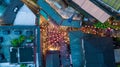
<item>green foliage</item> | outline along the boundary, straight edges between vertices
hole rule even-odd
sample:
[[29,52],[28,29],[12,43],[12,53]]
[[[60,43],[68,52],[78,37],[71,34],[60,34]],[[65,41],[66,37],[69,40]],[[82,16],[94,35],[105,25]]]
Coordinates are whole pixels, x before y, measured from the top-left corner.
[[17,47],[24,42],[25,38],[25,36],[23,35],[19,35],[21,36],[17,39],[13,39],[11,42],[11,43],[13,47]]
[[11,43],[13,47],[17,47],[19,44],[18,39],[13,39],[11,42]]
[[27,65],[25,64],[21,64],[20,67],[27,67]]
[[107,22],[103,23],[99,22],[97,23],[96,23],[93,25],[97,28],[105,29],[109,28],[114,29],[120,29],[120,26],[116,26],[112,25]]
[[21,35],[18,40],[19,40],[19,44],[20,44],[25,40],[25,36]]
[[120,65],[117,65],[117,67],[120,67]]
[[107,22],[103,23],[99,22],[97,23],[96,23],[93,25],[97,28],[105,29],[110,27],[110,24]]

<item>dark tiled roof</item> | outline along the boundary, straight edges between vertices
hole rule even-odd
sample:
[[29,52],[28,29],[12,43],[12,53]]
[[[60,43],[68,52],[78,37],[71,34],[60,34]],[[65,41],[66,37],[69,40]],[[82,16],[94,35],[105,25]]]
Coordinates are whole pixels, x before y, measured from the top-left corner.
[[18,63],[17,50],[17,48],[12,48],[12,51],[10,53],[10,62],[13,63]]
[[23,47],[17,48],[11,47],[12,50],[10,50],[10,62],[13,63],[30,63],[34,61],[34,52],[32,47]]
[[34,55],[33,48],[19,48],[20,60],[20,62],[33,62],[34,58]]

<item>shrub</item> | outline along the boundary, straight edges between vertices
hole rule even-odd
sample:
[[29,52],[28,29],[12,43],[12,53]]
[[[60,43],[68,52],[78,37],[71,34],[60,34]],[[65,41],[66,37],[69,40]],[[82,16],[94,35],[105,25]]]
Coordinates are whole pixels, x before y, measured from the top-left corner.
[[13,39],[11,42],[11,43],[13,47],[17,47],[24,42],[25,38],[25,36],[23,35],[19,35],[21,36],[17,39]]

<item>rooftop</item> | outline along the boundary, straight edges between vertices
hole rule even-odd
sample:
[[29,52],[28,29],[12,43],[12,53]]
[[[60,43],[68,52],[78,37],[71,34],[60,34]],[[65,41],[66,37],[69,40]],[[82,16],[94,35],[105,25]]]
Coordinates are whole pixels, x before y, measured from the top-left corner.
[[[71,55],[71,59],[73,66],[74,67],[84,67],[82,66],[91,67],[107,67],[105,66],[111,67],[109,66],[115,67],[115,63],[114,58],[111,57],[115,57],[114,56],[113,48],[112,39],[113,38],[107,37],[98,37],[93,35],[87,34],[85,34],[80,31],[71,31],[70,33],[69,31],[70,43]],[[108,61],[107,61],[108,59],[110,60]],[[109,48],[108,46],[109,44]],[[109,58],[113,58],[111,59]],[[108,56],[109,54],[109,57]]]
[[119,5],[120,1],[118,0],[99,0],[108,6],[116,10],[117,11],[119,11],[120,9],[120,3]]
[[16,17],[14,21],[14,25],[35,25],[36,19],[36,17],[34,13],[24,4],[20,9],[16,15]]
[[[2,65],[1,63],[5,63],[9,63],[10,65],[10,66],[15,64],[19,65],[22,64],[27,63],[27,65],[31,64],[34,65],[37,64],[33,62],[35,61],[39,62],[38,59],[35,58],[36,56],[36,53],[39,51],[36,51],[40,49],[36,48],[36,50],[33,49],[37,46],[38,46],[39,42],[38,44],[39,41],[37,39],[39,38],[34,38],[38,36],[38,31],[37,33],[38,29],[37,26],[0,26],[0,48],[1,46],[0,50],[1,54],[0,52],[0,56],[2,60],[0,60],[0,63],[1,61],[0,66],[4,67],[5,66],[4,64]],[[39,54],[41,53],[37,54],[37,55],[41,56]],[[5,61],[2,61],[3,60]]]
[[80,0],[82,2],[79,2],[79,0],[72,0],[74,2],[80,7],[88,13],[103,23],[109,18],[110,18],[110,15],[106,12],[104,11],[99,7],[89,0]]
[[[14,63],[33,63],[34,61],[34,52],[32,47],[21,47],[17,48],[11,47],[10,50],[10,55],[11,59],[10,57],[11,61],[9,62]],[[27,54],[26,55],[26,53],[27,53]]]
[[[48,17],[53,20],[54,20],[56,24],[64,26],[78,27],[81,27],[81,20],[70,20],[72,21],[68,23],[68,19],[70,18],[66,19],[62,18],[58,13],[59,12],[55,12],[57,11],[52,7],[51,7],[49,3],[48,3],[44,0],[38,0],[38,5],[42,8],[40,9],[44,11],[45,14],[46,12],[47,17]],[[42,11],[42,13],[43,13],[43,12]],[[40,12],[40,14],[41,14],[41,13]],[[56,20],[56,18],[57,18],[57,19]]]

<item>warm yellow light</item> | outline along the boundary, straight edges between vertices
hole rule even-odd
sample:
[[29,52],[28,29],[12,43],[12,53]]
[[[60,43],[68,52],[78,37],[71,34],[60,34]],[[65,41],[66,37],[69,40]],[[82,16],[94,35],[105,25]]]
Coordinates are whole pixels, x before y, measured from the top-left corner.
[[48,50],[54,51],[55,50],[60,50],[60,47],[58,46],[55,47],[51,46],[52,47],[48,47]]
[[56,49],[52,48],[49,48],[49,50],[53,50],[52,51]]

